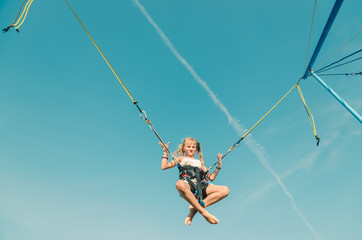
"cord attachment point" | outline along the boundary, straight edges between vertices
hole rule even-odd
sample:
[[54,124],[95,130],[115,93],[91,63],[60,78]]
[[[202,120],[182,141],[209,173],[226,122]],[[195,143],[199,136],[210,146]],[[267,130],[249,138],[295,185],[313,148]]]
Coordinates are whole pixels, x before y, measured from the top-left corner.
[[142,119],[146,121],[146,122],[149,121],[147,117],[147,115],[145,111],[143,110],[142,110],[139,115]]
[[317,142],[317,146],[319,146],[320,138],[316,135],[315,135]]
[[145,119],[146,124],[147,123],[151,130],[154,130],[153,125],[150,120],[149,120],[145,111],[143,110],[142,110],[139,115],[144,121]]
[[239,143],[235,143],[232,147],[233,150],[240,145]]
[[7,27],[3,29],[2,28],[3,33],[5,33],[9,31],[9,30],[12,26],[11,25]]

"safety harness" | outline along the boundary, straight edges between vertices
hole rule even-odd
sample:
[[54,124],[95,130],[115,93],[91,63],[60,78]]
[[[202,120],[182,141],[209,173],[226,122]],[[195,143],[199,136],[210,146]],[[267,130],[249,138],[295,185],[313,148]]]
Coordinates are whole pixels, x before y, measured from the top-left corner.
[[[180,164],[176,164],[179,170],[179,179],[181,180],[185,180],[189,183],[191,190],[194,194],[199,203],[204,207],[205,207],[203,200],[206,196],[204,196],[203,189],[207,189],[206,188],[208,184],[206,177],[206,176],[209,171],[204,172],[201,168],[189,166],[181,166]],[[195,178],[196,180],[196,185],[194,182]]]

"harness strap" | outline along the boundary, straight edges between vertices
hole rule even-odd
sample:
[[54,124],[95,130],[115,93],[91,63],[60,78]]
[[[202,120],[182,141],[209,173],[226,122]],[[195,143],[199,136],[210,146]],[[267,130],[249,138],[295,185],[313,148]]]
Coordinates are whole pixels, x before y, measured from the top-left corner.
[[[201,182],[202,182],[202,178],[200,173],[200,169],[196,167],[186,166],[183,167],[179,164],[177,164],[177,166],[180,172],[179,176],[181,180],[182,179],[186,180],[189,184],[191,186],[195,189],[195,195],[199,203],[204,207],[205,207],[205,205],[203,201],[204,198],[203,193]],[[196,177],[196,184],[191,180],[194,179],[195,179]]]
[[196,174],[197,188],[198,193],[199,197],[199,201],[202,206],[205,207],[205,203],[204,205],[203,200],[204,198],[201,184],[200,169],[198,168],[196,169],[195,170]]

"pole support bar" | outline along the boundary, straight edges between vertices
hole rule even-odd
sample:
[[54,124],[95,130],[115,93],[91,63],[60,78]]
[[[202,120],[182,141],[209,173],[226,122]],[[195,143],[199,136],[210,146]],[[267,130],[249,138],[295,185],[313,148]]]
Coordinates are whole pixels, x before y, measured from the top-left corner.
[[337,99],[352,115],[361,123],[362,123],[362,117],[346,102],[331,88],[317,75],[312,71],[310,71],[310,73],[321,85]]

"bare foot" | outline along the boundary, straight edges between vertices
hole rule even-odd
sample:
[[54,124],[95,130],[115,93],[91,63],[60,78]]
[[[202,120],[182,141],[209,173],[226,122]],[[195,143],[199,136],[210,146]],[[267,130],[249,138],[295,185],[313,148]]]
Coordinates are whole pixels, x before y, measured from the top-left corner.
[[199,213],[211,224],[215,224],[219,223],[219,221],[216,217],[212,215],[208,212],[206,210],[202,212]]
[[193,219],[193,218],[197,212],[196,208],[195,210],[190,204],[189,209],[189,213],[187,217],[185,219],[185,225],[187,225],[187,226],[191,224]]

